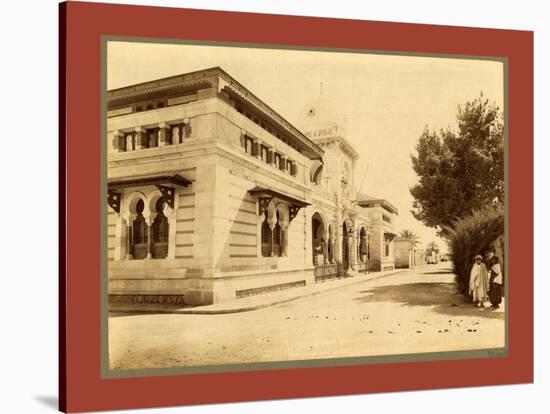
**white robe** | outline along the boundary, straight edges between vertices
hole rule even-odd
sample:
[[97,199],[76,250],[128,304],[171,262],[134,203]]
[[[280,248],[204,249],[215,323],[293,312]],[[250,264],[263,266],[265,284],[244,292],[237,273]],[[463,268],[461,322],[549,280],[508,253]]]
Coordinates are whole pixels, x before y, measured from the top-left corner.
[[483,302],[486,298],[488,294],[489,284],[488,276],[486,267],[484,263],[479,263],[481,264],[474,263],[471,270],[469,288],[469,292],[472,296],[473,302]]

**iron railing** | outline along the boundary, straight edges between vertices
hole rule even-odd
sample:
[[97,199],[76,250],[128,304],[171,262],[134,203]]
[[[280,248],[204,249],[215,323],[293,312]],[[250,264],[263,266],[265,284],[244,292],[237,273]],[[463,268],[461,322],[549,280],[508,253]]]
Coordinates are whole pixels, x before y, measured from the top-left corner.
[[314,273],[315,281],[318,282],[323,281],[329,279],[343,277],[347,275],[347,271],[342,264],[323,264],[314,266]]

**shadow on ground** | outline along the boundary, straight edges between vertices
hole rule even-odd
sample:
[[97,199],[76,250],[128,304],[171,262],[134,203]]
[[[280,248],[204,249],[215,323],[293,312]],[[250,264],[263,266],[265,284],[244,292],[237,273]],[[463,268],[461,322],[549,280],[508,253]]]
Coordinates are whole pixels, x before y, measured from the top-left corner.
[[434,311],[443,314],[453,316],[472,316],[497,319],[504,319],[504,312],[494,312],[492,308],[486,308],[482,310],[472,305],[467,298],[460,294],[456,293],[455,285],[452,283],[411,283],[405,284],[392,285],[375,287],[371,289],[359,292],[362,296],[355,298],[358,303],[381,302],[391,302],[400,303],[404,306],[432,306]]

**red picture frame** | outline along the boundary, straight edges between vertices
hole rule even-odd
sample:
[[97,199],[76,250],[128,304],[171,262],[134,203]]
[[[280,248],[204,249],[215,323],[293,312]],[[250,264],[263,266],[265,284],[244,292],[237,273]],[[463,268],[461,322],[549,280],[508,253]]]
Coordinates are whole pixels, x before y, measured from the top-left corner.
[[[67,412],[322,396],[533,382],[533,36],[533,32],[304,17],[137,6],[69,2],[60,4],[60,111],[59,178],[60,210],[59,330],[60,334],[59,401],[61,410]],[[102,288],[101,275],[101,212],[102,194],[100,186],[101,150],[101,73],[100,50],[102,36],[123,36],[200,41],[265,44],[297,47],[339,48],[414,54],[444,54],[505,58],[508,66],[508,235],[509,244],[508,353],[506,357],[284,369],[125,378],[103,378],[101,371],[102,328],[101,309]]]

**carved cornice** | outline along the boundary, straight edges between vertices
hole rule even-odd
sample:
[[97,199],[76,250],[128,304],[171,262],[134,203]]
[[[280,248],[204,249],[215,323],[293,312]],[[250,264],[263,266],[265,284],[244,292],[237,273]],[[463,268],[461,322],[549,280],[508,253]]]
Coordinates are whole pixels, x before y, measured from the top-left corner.
[[109,110],[126,106],[136,103],[159,98],[167,98],[185,95],[203,89],[214,87],[213,80],[202,80],[197,80],[183,81],[178,83],[163,85],[149,84],[129,89],[125,88],[108,92],[108,108]]
[[218,93],[222,91],[247,102],[283,129],[310,159],[322,159],[324,151],[289,122],[219,67],[215,67],[207,69],[142,83],[112,90],[107,92],[108,109],[159,97],[177,96],[179,94],[196,90],[210,88],[215,88]]
[[239,84],[225,84],[222,90],[233,100],[237,102],[244,102],[253,107],[256,111],[260,112],[262,117],[264,117],[283,130],[283,131],[306,156],[311,159],[322,159],[324,152],[320,147],[277,113],[266,104],[249,92]]

